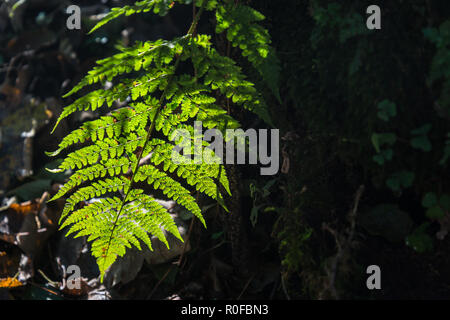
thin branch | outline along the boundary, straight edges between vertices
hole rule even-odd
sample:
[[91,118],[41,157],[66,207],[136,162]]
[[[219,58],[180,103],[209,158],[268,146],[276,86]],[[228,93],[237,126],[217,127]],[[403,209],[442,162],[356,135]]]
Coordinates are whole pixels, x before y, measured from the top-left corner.
[[332,258],[330,267],[327,271],[329,279],[329,283],[328,288],[334,298],[338,300],[340,298],[335,286],[338,270],[339,263],[340,263],[342,258],[345,254],[350,248],[353,241],[354,236],[356,227],[356,219],[359,203],[362,195],[364,191],[364,185],[361,185],[356,192],[355,197],[352,208],[348,214],[348,218],[350,223],[349,232],[347,237],[342,237],[338,232],[327,225],[323,224],[322,228],[332,234],[336,242],[337,250],[336,255]]

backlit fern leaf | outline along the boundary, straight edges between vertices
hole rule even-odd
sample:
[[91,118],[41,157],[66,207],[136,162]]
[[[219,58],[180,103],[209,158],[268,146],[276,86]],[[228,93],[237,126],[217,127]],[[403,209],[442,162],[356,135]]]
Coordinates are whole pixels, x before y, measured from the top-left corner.
[[[176,2],[184,4],[188,4],[192,2],[191,0],[146,0],[142,1],[137,1],[134,5],[114,8],[89,32],[91,33],[106,24],[112,20],[117,18],[123,15],[128,16],[139,13],[152,11],[156,14],[163,16],[167,14],[174,4]],[[204,9],[208,10],[212,10],[216,8],[218,1],[216,0],[211,0],[204,4]],[[200,6],[202,1],[197,1],[195,5]]]
[[224,6],[219,7],[216,13],[217,24],[216,29],[217,34],[227,30],[227,38],[235,47],[239,47],[242,51],[243,56],[247,58],[261,75],[278,100],[281,101],[279,90],[280,73],[281,71],[280,62],[277,57],[274,49],[270,46],[271,42],[270,36],[267,30],[257,23],[265,19],[264,15],[250,7],[243,5],[229,4]]
[[135,4],[131,6],[127,5],[123,7],[117,7],[112,9],[90,32],[91,33],[104,25],[112,20],[117,18],[123,15],[129,16],[133,14],[152,11],[157,14],[165,15],[170,8],[171,1],[165,0],[157,0],[145,1],[137,1]]
[[[87,236],[92,245],[92,254],[96,257],[102,278],[109,267],[133,245],[140,249],[142,243],[152,248],[150,234],[169,246],[163,229],[183,241],[173,218],[160,203],[147,193],[151,190],[160,190],[163,194],[188,210],[206,226],[206,222],[196,199],[199,192],[212,198],[226,209],[221,192],[231,194],[228,180],[224,166],[205,141],[201,142],[199,150],[195,144],[188,150],[188,155],[194,155],[200,151],[205,157],[203,162],[177,163],[173,157],[174,148],[183,138],[173,138],[178,129],[182,129],[195,136],[193,121],[202,121],[206,128],[215,128],[224,133],[226,129],[240,127],[239,123],[229,115],[220,97],[230,98],[233,104],[254,112],[270,124],[270,119],[266,106],[261,96],[232,59],[221,55],[213,48],[208,35],[193,35],[199,19],[204,10],[218,10],[224,6],[217,0],[195,1],[200,8],[186,36],[180,37],[171,41],[163,40],[140,42],[129,48],[120,48],[120,53],[102,60],[65,97],[74,95],[84,88],[91,90],[64,108],[56,124],[76,111],[96,110],[102,107],[110,107],[110,112],[95,120],[86,122],[63,138],[57,149],[48,155],[67,154],[55,172],[72,171],[71,176],[51,200],[67,197],[60,221],[62,228],[69,228],[69,233],[78,236]],[[171,6],[171,1],[161,0],[138,1],[132,6],[113,9],[93,30],[98,28],[118,16],[150,11],[164,15]],[[191,63],[195,71],[191,74],[180,74],[180,62]],[[113,103],[118,100],[129,103],[124,107],[116,109]],[[191,1],[179,0],[179,4]]]

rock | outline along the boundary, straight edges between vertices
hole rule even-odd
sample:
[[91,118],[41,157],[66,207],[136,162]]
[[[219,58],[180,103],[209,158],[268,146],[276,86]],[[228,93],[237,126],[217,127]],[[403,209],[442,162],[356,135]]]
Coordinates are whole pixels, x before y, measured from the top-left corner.
[[[35,134],[38,129],[46,124],[47,116],[45,112],[45,106],[38,101],[27,96],[23,104],[19,102],[15,107],[11,107],[12,100],[0,101],[0,129],[1,133],[0,154],[0,189],[7,191],[14,180],[20,181],[33,174],[33,141]],[[5,87],[1,86],[0,91],[4,92]]]
[[374,235],[380,236],[392,242],[400,242],[404,241],[406,236],[411,232],[413,226],[413,222],[408,213],[405,212],[399,209],[397,205],[389,204],[382,204],[377,206],[368,212],[361,214],[358,220],[359,224],[370,233]]

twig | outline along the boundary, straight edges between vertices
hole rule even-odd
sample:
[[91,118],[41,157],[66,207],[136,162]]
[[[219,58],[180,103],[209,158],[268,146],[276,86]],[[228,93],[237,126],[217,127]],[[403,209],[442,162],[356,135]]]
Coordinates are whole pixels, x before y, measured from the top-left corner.
[[150,300],[154,293],[158,288],[160,285],[167,277],[173,268],[174,266],[174,264],[172,264],[168,269],[161,279],[158,282],[154,287],[150,293],[147,297],[147,300]]
[[291,299],[288,293],[284,278],[282,274],[280,276],[281,280],[282,288],[285,295],[287,299],[287,300],[291,300]]
[[351,225],[350,233],[346,243],[348,247],[353,239],[356,225],[356,217],[360,200],[365,188],[364,185],[361,185],[356,193],[353,209],[349,214],[349,217]]
[[228,241],[224,240],[222,240],[222,241],[212,247],[207,249],[202,252],[200,256],[202,256],[209,252],[218,248],[224,244],[229,243]]
[[251,282],[254,278],[256,274],[253,274],[249,279],[246,284],[237,298],[237,300],[241,300],[240,299],[247,289]]
[[53,281],[46,276],[42,270],[39,269],[37,270],[40,274],[48,283],[54,287],[59,289],[60,285],[60,283],[55,281]]
[[350,248],[353,241],[354,236],[356,227],[356,217],[360,200],[364,190],[364,185],[361,185],[358,189],[356,193],[354,201],[352,210],[349,212],[348,217],[350,224],[349,230],[350,229],[349,233],[347,237],[341,237],[338,232],[326,224],[323,224],[322,228],[332,234],[335,240],[337,248],[337,254],[332,258],[330,267],[327,271],[329,279],[329,283],[328,288],[333,296],[337,301],[340,298],[335,286],[339,263],[344,255]]
[[279,285],[279,279],[278,276],[275,282],[269,298],[269,300],[273,300],[273,298],[277,290],[277,288]]
[[183,245],[183,250],[177,262],[175,263],[181,268],[182,268],[181,264],[183,260],[186,250],[187,244],[189,243],[191,234],[193,229],[193,226],[195,222],[195,219],[193,218],[192,217],[188,233],[185,241]]
[[44,287],[40,285],[33,282],[27,282],[31,285],[36,287],[40,289],[48,292],[54,295],[62,298],[62,295],[61,295],[57,292]]

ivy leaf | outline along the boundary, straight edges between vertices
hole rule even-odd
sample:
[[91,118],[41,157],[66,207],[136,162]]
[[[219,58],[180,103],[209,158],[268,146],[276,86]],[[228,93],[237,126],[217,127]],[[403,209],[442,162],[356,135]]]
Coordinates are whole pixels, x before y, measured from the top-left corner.
[[415,136],[410,141],[410,143],[413,148],[421,150],[425,152],[428,152],[432,150],[432,146],[430,141],[427,136],[433,125],[429,124],[425,124],[425,125],[421,127],[411,131],[411,134]]
[[431,219],[435,220],[443,218],[445,214],[443,210],[438,206],[434,206],[430,208],[429,208],[426,213],[426,216]]
[[395,103],[392,102],[388,100],[384,100],[377,105],[379,112],[378,110],[377,116],[384,121],[389,121],[389,119],[396,116],[397,114],[397,109]]
[[440,161],[440,165],[444,166],[447,162],[447,161],[450,156],[450,132],[448,135],[447,133],[447,138],[446,145],[444,149],[444,155]]
[[432,150],[432,146],[430,141],[426,135],[421,135],[423,136],[416,137],[410,140],[410,143],[413,148],[421,150],[425,152],[429,152]]
[[440,197],[439,203],[442,208],[447,211],[450,211],[450,196],[446,194],[445,194]]
[[403,172],[398,172],[393,174],[386,182],[386,184],[392,191],[397,192],[401,191],[404,187],[405,188],[411,187],[415,178],[415,174],[413,172],[407,171],[401,171]]
[[438,30],[434,28],[426,28],[422,31],[424,35],[424,36],[433,42],[437,43],[437,42],[441,41],[441,38]]
[[430,124],[425,124],[425,125],[419,128],[412,130],[411,133],[413,135],[424,135],[428,134],[432,127],[432,125]]
[[379,134],[377,133],[373,133],[371,139],[373,145],[378,154],[379,153],[381,152],[381,146],[382,146],[386,144],[390,146],[391,146],[396,143],[397,137],[394,133],[383,133]]
[[432,192],[429,192],[423,197],[422,204],[425,208],[430,208],[436,205],[438,201],[437,198],[436,194]]
[[380,165],[382,165],[387,161],[388,161],[392,160],[393,154],[393,150],[391,149],[386,149],[388,150],[383,150],[382,152],[378,154],[373,157],[373,160]]
[[420,226],[413,231],[413,233],[406,238],[406,243],[409,247],[413,248],[416,252],[421,253],[432,250],[433,246],[433,241],[431,237],[426,233],[426,231],[429,225],[429,223],[425,223]]
[[251,211],[250,218],[251,223],[254,228],[257,222],[259,210],[262,206],[263,205],[258,205],[260,206],[254,206]]
[[373,161],[379,164],[379,165],[383,165],[385,162],[385,158],[380,154],[376,154],[378,155],[373,156]]
[[388,150],[384,150],[382,154],[383,154],[384,158],[388,161],[392,160],[393,154],[393,150],[391,149],[386,149]]
[[391,178],[386,181],[386,184],[391,190],[396,191],[400,191],[401,187],[401,185],[399,179],[395,178]]

